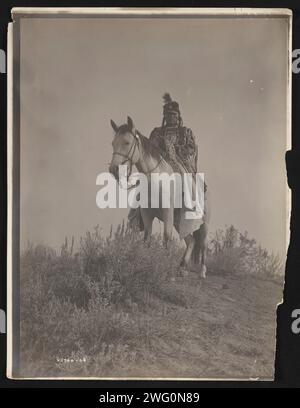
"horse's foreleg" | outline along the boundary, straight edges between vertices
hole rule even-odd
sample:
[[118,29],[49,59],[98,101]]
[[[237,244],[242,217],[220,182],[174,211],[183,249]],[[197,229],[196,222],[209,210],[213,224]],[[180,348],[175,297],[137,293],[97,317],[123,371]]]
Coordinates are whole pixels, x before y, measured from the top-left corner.
[[168,248],[168,244],[171,239],[172,239],[173,225],[173,209],[165,209],[163,210],[162,211],[163,217],[162,217],[164,224],[164,242],[165,248]]
[[152,224],[151,227],[150,226],[147,230],[145,226],[144,237],[144,242],[148,242],[150,245],[151,240],[152,230]]
[[150,246],[151,241],[152,229],[153,221],[154,217],[150,213],[146,211],[142,211],[144,209],[141,209],[142,221],[143,219],[144,229],[144,242],[147,242]]
[[165,225],[164,230],[164,245],[167,250],[168,246],[168,245],[170,241],[172,238],[172,226],[166,225],[166,223],[163,225]]

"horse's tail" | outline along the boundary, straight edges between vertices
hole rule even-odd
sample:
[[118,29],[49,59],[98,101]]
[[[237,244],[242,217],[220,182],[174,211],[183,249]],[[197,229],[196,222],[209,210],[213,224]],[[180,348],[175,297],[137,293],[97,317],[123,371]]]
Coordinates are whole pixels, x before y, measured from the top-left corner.
[[191,257],[194,264],[198,264],[199,262],[200,249],[201,245],[200,246],[201,240],[201,228],[203,226],[200,226],[200,228],[197,230],[193,232],[193,235],[195,242],[192,252]]

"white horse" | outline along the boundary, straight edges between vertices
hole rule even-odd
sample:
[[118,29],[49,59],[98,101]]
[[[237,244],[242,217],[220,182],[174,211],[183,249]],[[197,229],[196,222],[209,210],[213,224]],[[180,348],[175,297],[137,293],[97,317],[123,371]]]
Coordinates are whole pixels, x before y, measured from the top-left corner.
[[[112,144],[113,148],[113,154],[109,169],[110,172],[118,181],[119,177],[119,165],[128,165],[128,178],[131,174],[134,165],[139,172],[149,176],[153,173],[166,173],[171,175],[175,172],[170,165],[166,162],[158,151],[153,147],[148,138],[142,135],[135,127],[132,120],[129,116],[125,125],[117,126],[112,119],[111,124],[115,133]],[[195,264],[200,264],[200,276],[206,278],[206,258],[209,212],[207,194],[206,195],[203,222],[199,228],[183,238],[187,246],[180,265],[183,269],[187,269],[189,263],[192,257]],[[170,208],[140,208],[142,220],[144,225],[144,234],[145,240],[149,239],[152,233],[152,227],[155,216],[164,223],[164,240],[166,247],[172,236],[173,225],[179,233],[177,223],[174,223],[174,201],[171,196],[170,204]],[[187,222],[194,222],[192,220]]]

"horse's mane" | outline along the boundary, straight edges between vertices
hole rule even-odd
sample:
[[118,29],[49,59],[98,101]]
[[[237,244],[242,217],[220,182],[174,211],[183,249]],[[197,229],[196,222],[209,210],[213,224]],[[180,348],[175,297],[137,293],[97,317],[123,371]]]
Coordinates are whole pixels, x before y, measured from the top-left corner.
[[161,153],[158,148],[153,145],[153,143],[151,143],[149,138],[145,137],[140,131],[136,130],[137,133],[139,137],[145,154],[153,157],[158,160],[160,160],[162,157]]
[[[139,130],[136,130],[136,134],[139,136],[144,152],[145,155],[148,155],[153,157],[158,160],[160,160],[162,156],[160,151],[150,142],[149,138],[148,138],[142,134]],[[128,132],[132,133],[132,131],[128,124],[124,124],[119,127],[119,134],[124,134]]]

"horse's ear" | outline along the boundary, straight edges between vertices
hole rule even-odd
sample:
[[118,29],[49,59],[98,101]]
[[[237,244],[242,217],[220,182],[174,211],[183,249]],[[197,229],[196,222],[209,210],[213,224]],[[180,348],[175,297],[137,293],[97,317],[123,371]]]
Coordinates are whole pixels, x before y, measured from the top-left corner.
[[116,133],[117,133],[119,128],[118,127],[114,121],[112,119],[110,122],[112,127],[115,132]]
[[135,130],[135,126],[133,122],[133,121],[130,116],[127,116],[127,123],[129,127],[129,128],[134,134]]

